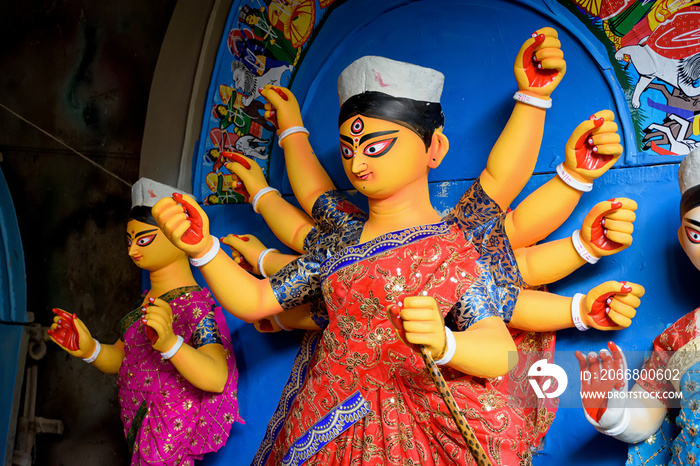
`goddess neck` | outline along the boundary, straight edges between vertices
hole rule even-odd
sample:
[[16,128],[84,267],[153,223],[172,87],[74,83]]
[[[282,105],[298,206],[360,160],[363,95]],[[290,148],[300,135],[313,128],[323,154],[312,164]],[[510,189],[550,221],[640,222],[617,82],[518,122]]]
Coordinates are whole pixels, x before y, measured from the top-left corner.
[[189,263],[186,256],[185,256],[159,269],[155,270],[149,272],[151,285],[151,289],[148,294],[152,297],[156,297],[174,289],[187,286],[195,286],[197,283],[192,274]]

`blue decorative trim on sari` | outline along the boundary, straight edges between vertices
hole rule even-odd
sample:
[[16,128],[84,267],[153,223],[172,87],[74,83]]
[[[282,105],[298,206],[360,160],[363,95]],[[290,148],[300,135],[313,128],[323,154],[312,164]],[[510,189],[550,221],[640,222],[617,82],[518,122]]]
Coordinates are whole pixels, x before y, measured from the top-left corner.
[[475,246],[480,255],[478,262],[482,269],[488,271],[489,277],[482,274],[473,286],[480,292],[465,295],[454,305],[451,311],[458,330],[464,330],[482,318],[484,314],[478,311],[488,302],[496,304],[500,315],[506,323],[510,322],[516,301],[522,288],[526,286],[518,269],[514,253],[505,232],[504,220],[506,214],[494,200],[488,196],[477,179],[465,193],[455,207],[445,219],[446,222],[456,224],[460,230],[464,232],[465,238]]
[[261,466],[267,463],[270,454],[273,446],[282,428],[291,408],[291,406],[303,384],[307,375],[310,362],[314,354],[321,336],[322,332],[316,331],[306,331],[299,348],[295,357],[291,373],[285,385],[277,407],[268,424],[265,435],[253,460],[250,466]]
[[365,416],[370,410],[369,405],[360,392],[358,391],[338,405],[322,418],[294,443],[283,458],[282,465],[296,466],[302,464],[327,444]]
[[408,244],[419,241],[427,237],[448,233],[450,226],[444,222],[434,224],[423,225],[385,234],[365,243],[349,246],[340,254],[334,256],[325,261],[321,265],[321,282],[322,282],[339,270],[346,266],[359,261]]
[[[323,301],[319,281],[320,264],[346,246],[357,243],[367,216],[347,199],[345,195],[336,190],[328,190],[315,201],[312,213],[315,225],[304,239],[304,254],[270,277],[270,283],[278,303],[286,310],[314,300]],[[323,329],[328,319],[321,315],[320,322],[314,319]]]

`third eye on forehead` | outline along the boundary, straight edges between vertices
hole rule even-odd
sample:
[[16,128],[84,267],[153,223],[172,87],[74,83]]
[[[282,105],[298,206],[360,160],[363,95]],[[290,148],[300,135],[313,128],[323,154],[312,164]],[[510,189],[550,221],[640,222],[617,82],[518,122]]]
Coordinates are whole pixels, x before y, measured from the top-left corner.
[[[386,131],[380,131],[367,134],[363,135],[360,139],[359,144],[362,145],[367,141],[374,138],[385,136],[391,134],[397,133],[399,130],[388,130]],[[354,144],[354,139],[348,136],[340,134],[340,139],[349,143],[350,144]]]

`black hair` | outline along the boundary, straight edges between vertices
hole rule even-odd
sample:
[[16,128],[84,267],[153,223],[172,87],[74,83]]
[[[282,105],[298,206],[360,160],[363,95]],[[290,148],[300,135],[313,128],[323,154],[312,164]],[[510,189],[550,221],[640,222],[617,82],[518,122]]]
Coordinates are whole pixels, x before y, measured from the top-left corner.
[[127,221],[135,220],[137,221],[155,226],[159,226],[158,225],[153,216],[151,211],[151,207],[143,205],[133,207],[130,211]]
[[350,97],[341,107],[338,120],[338,126],[353,116],[361,114],[368,117],[386,120],[403,126],[413,131],[423,140],[426,150],[430,147],[434,131],[444,125],[444,116],[440,103],[429,102],[391,96],[381,92],[370,91]]
[[682,195],[680,203],[680,209],[681,221],[685,214],[694,208],[700,206],[700,185],[697,185],[687,189]]

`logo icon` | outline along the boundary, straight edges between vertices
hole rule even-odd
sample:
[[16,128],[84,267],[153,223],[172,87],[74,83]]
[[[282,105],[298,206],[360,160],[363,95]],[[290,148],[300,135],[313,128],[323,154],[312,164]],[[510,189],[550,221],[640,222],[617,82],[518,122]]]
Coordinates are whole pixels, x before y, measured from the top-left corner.
[[[529,382],[536,394],[538,398],[555,398],[562,394],[566,389],[568,382],[568,377],[565,371],[559,366],[553,363],[548,363],[546,359],[541,359],[532,365],[528,371]],[[536,377],[547,377],[540,387]],[[548,390],[553,386],[553,381],[556,381],[556,389],[550,393]]]

